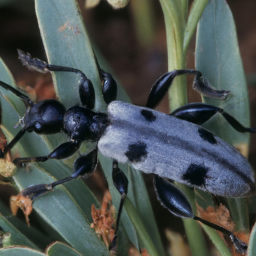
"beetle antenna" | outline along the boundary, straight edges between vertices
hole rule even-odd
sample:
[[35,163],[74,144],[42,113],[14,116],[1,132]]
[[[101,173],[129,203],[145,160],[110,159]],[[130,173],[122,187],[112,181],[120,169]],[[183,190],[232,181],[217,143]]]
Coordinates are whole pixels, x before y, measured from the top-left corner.
[[23,100],[26,105],[27,108],[27,106],[32,107],[34,105],[33,101],[27,96],[22,93],[18,90],[11,86],[7,84],[2,81],[0,81],[0,86],[4,88],[6,90],[10,91],[17,96]]

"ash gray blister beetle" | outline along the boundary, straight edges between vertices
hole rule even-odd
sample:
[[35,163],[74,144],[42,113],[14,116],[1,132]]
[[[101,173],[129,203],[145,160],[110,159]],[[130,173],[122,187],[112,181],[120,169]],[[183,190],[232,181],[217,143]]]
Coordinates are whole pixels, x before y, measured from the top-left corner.
[[118,167],[118,162],[130,164],[135,168],[144,172],[156,174],[154,185],[158,199],[162,205],[174,214],[182,218],[193,218],[230,236],[238,251],[244,253],[248,246],[238,239],[228,230],[195,216],[185,195],[170,182],[162,178],[167,178],[225,197],[242,197],[255,194],[255,188],[253,172],[249,163],[236,149],[199,125],[205,122],[217,113],[221,114],[233,128],[240,132],[256,132],[255,128],[246,128],[224,110],[217,107],[201,103],[188,104],[176,110],[169,115],[153,110],[167,92],[176,76],[186,74],[195,75],[193,88],[205,96],[223,99],[228,95],[228,91],[214,90],[198,70],[176,70],[166,73],[157,80],[150,91],[146,107],[140,107],[116,100],[117,90],[116,82],[111,75],[98,68],[102,83],[103,98],[108,106],[107,114],[94,112],[95,94],[91,81],[79,70],[73,68],[51,65],[40,60],[31,58],[30,54],[19,51],[19,57],[24,65],[30,69],[42,72],[58,71],[65,72],[74,72],[80,76],[79,87],[81,106],[74,106],[67,109],[57,100],[45,100],[35,103],[27,96],[5,83],[0,81],[0,86],[12,92],[23,100],[27,107],[26,113],[22,120],[22,128],[10,143],[5,147],[4,156],[15,145],[26,132],[35,132],[39,134],[46,134],[57,133],[62,131],[70,137],[70,141],[60,145],[48,155],[14,159],[13,164],[20,165],[29,162],[42,162],[52,159],[64,159],[69,157],[77,151],[83,141],[97,141],[97,148],[88,154],[78,157],[74,164],[73,175],[49,184],[42,184],[31,186],[21,192],[22,195],[34,200],[41,195],[51,191],[57,186],[82,176],[86,177],[93,173],[97,164],[97,151],[99,150],[103,155],[113,159],[113,181],[118,191],[122,195],[116,223],[116,234],[110,249],[116,249],[117,231],[124,200],[128,187],[128,181],[124,173]]

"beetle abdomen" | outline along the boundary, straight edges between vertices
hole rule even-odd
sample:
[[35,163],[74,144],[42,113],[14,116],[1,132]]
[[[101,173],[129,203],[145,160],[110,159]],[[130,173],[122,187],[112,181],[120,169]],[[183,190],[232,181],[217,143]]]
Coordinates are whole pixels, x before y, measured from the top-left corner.
[[98,143],[98,147],[102,154],[123,163],[127,162],[137,169],[147,173],[152,173],[196,187],[214,194],[229,197],[242,197],[250,194],[255,190],[253,172],[249,163],[237,150],[230,145],[208,131],[199,126],[153,110],[147,108],[139,107],[123,102],[115,101],[108,106],[108,116],[110,123]]

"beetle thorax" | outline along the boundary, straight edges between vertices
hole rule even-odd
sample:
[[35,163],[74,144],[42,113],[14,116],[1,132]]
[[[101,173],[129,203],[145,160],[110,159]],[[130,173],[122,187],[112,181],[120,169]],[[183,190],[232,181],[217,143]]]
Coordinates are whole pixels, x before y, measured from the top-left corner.
[[75,106],[70,108],[69,108],[65,114],[64,119],[64,132],[73,140],[77,140],[81,141],[88,140],[94,140],[92,141],[98,140],[98,139],[107,125],[107,118],[105,114],[97,113],[83,107]]

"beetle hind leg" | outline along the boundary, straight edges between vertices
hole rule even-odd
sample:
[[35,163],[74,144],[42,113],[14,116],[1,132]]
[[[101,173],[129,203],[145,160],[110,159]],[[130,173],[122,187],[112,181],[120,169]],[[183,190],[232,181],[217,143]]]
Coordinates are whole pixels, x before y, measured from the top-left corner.
[[233,128],[239,132],[243,133],[246,132],[255,133],[256,129],[248,127],[250,128],[245,127],[239,122],[233,116],[226,112],[222,109],[208,104],[202,103],[192,103],[181,107],[172,112],[170,115],[174,116],[180,119],[184,120],[200,125],[204,123],[217,113],[220,113]]
[[246,253],[248,245],[243,242],[236,237],[233,233],[226,229],[222,227],[211,222],[205,220],[193,214],[192,208],[187,198],[184,193],[170,182],[158,176],[154,177],[154,186],[157,196],[158,201],[173,214],[179,217],[184,218],[191,218],[200,222],[208,226],[229,236],[236,248],[240,253]]

